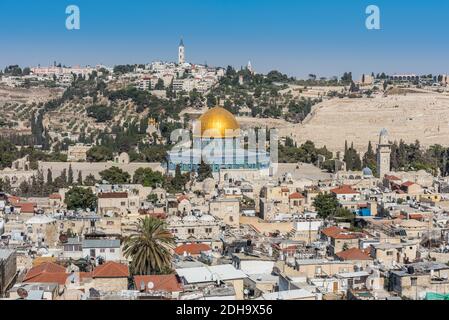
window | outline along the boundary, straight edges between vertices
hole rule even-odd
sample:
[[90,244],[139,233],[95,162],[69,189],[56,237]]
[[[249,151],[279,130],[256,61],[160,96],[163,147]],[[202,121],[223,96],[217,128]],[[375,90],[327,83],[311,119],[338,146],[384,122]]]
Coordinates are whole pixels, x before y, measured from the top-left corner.
[[121,202],[120,204],[121,206],[125,206],[126,204],[126,202]]
[[205,232],[208,233],[212,233],[212,228],[205,228]]
[[386,252],[387,256],[392,256],[393,254],[393,252],[392,251],[388,251]]
[[189,228],[188,230],[188,234],[194,234],[195,233],[193,228]]
[[115,253],[115,249],[113,248],[112,247],[109,251],[111,252],[109,253]]
[[417,277],[411,277],[411,286],[416,286],[417,284]]
[[100,253],[105,253],[105,249],[103,248],[101,248],[100,251]]

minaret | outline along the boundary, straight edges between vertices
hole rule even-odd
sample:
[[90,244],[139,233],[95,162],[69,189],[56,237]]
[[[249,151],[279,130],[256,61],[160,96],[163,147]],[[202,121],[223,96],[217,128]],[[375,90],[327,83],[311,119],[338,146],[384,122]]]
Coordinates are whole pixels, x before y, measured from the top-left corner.
[[255,74],[254,73],[251,62],[252,61],[248,61],[247,68],[247,69],[251,74]]
[[178,50],[178,64],[181,65],[185,63],[185,49],[182,37],[181,39]]
[[388,140],[388,132],[385,128],[380,133],[379,139],[379,143],[377,147],[377,171],[379,178],[383,179],[385,175],[391,171],[390,157],[391,155],[391,146]]

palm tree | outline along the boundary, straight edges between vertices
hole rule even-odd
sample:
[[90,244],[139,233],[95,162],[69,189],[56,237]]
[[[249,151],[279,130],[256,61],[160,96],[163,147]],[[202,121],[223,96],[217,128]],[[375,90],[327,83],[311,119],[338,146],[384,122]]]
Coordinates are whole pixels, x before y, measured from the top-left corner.
[[166,228],[165,222],[159,219],[151,217],[145,217],[144,219],[140,219],[136,224],[137,228],[137,233],[130,236],[125,239],[124,252],[124,256],[127,258],[132,257],[131,268],[134,274],[143,275],[159,273],[168,270],[171,266],[172,250],[174,246],[174,239],[171,233]]

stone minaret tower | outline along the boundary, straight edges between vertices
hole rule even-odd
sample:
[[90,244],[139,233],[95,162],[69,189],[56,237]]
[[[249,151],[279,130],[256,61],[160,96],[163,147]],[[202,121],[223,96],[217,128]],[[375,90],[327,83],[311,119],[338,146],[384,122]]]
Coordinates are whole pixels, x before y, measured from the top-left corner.
[[185,63],[185,49],[183,41],[183,39],[181,39],[180,44],[178,50],[178,64],[182,65],[183,64]]
[[390,159],[391,153],[391,145],[389,144],[388,137],[388,133],[386,129],[382,129],[380,133],[379,139],[379,143],[377,147],[377,171],[379,178],[383,179],[384,176],[391,171]]

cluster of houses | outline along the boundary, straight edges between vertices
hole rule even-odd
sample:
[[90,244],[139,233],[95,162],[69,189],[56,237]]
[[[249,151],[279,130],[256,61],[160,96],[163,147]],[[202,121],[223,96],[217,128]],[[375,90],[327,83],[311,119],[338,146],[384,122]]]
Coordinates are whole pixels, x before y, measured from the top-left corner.
[[[75,299],[137,299],[224,300],[248,299],[265,300],[335,300],[424,299],[449,293],[449,214],[449,199],[443,191],[446,182],[430,177],[424,172],[386,174],[382,179],[373,176],[369,170],[328,174],[311,165],[299,164],[283,164],[276,175],[260,176],[248,171],[222,170],[219,180],[211,178],[190,184],[185,193],[171,194],[162,188],[149,188],[134,184],[120,185],[98,184],[92,188],[98,199],[98,208],[94,211],[72,211],[65,209],[65,189],[46,198],[26,199],[3,193],[0,200],[0,295],[6,299],[41,299],[52,300]],[[167,274],[135,275],[130,273],[130,260],[123,256],[124,239],[135,232],[135,221],[147,215],[163,219],[177,243],[173,249],[172,270]],[[320,194],[331,194],[337,199],[339,206],[353,212],[354,221],[341,221],[337,219],[322,219],[313,201]]]

